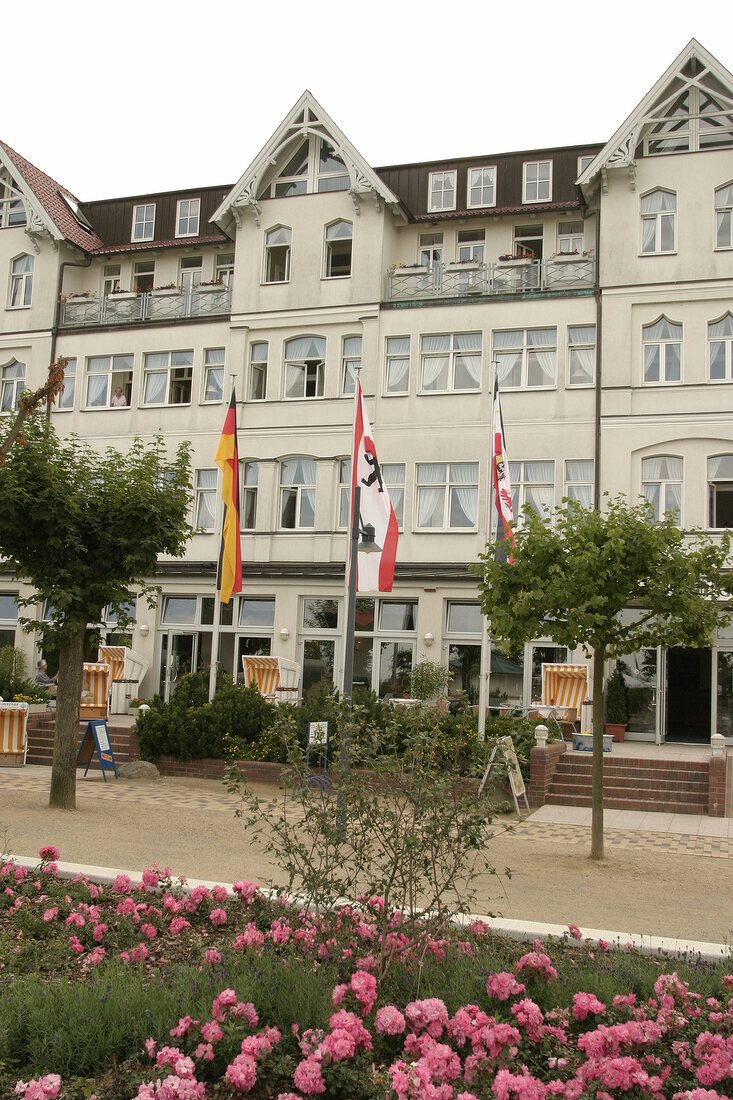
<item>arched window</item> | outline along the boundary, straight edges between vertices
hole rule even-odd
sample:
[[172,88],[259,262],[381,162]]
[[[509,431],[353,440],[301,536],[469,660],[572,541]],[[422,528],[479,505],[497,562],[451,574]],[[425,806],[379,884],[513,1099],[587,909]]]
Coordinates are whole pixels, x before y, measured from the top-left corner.
[[707,461],[707,472],[709,499],[709,527],[714,529],[733,528],[733,454],[723,454],[709,457]]
[[647,254],[673,252],[676,248],[676,193],[668,190],[658,189],[641,197],[641,252]]
[[285,398],[307,398],[323,396],[326,343],[326,339],[319,336],[302,336],[285,342]]
[[12,261],[10,287],[10,308],[22,308],[31,306],[34,263],[34,258],[26,253]]
[[681,378],[682,325],[672,322],[663,316],[658,321],[642,327],[643,373],[644,383],[679,382]]
[[14,361],[2,368],[0,375],[0,410],[11,410],[17,408],[20,396],[25,388],[25,373],[26,367],[24,363]]
[[709,360],[709,376],[711,380],[731,380],[733,376],[733,315],[729,312],[719,320],[708,324]]
[[655,521],[660,521],[666,515],[673,515],[678,526],[681,522],[682,489],[683,479],[683,459],[676,456],[662,455],[642,458],[642,493],[653,508]]
[[292,231],[288,226],[278,226],[268,231],[266,235],[265,262],[265,282],[268,283],[289,281],[290,276],[290,266]]
[[325,236],[326,251],[325,264],[325,276],[330,278],[351,276],[353,227],[351,221],[339,220],[326,227]]

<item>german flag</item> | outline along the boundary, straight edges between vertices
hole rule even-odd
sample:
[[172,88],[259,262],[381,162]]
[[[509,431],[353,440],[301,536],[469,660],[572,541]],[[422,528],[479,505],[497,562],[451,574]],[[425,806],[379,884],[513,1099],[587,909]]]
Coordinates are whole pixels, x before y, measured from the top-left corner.
[[221,603],[228,604],[232,594],[242,592],[242,568],[239,505],[239,481],[235,391],[232,395],[214,460],[223,472],[222,496],[225,510],[223,523],[218,575],[218,585]]

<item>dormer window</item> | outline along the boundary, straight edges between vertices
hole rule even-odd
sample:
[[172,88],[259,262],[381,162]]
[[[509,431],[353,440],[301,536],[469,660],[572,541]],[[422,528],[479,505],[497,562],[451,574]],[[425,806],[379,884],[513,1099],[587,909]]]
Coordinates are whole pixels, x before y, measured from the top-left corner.
[[338,154],[331,143],[318,135],[311,135],[300,144],[278,176],[267,185],[259,197],[290,197],[316,192],[320,193],[347,190],[350,185],[350,176],[344,160]]
[[200,210],[200,198],[195,199],[179,200],[177,205],[176,234],[177,237],[185,237],[196,236],[199,232]]
[[154,235],[155,215],[155,204],[142,204],[136,205],[133,209],[132,232],[131,240],[134,242],[153,240]]
[[430,172],[429,181],[429,190],[428,205],[429,211],[454,210],[456,201],[456,172],[452,171]]
[[485,167],[481,168],[470,168],[468,172],[468,208],[493,207],[496,202],[496,167]]
[[552,201],[552,162],[548,160],[534,162],[526,162],[523,166],[523,202],[527,203]]

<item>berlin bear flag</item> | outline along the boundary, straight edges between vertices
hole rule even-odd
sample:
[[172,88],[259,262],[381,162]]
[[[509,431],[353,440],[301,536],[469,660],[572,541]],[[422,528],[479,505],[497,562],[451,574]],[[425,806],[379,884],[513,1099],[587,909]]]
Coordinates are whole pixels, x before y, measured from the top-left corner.
[[361,384],[357,378],[356,408],[352,472],[351,516],[353,521],[354,488],[360,486],[360,512],[359,521],[362,532],[367,525],[374,527],[374,540],[382,551],[365,554],[358,553],[356,592],[379,591],[388,592],[392,590],[398,537],[398,526],[379,464],[365,405]]
[[497,377],[495,378],[493,404],[492,447],[492,475],[495,493],[495,506],[497,514],[497,526],[495,552],[496,560],[511,560],[511,549],[515,545],[513,529],[514,519],[508,457],[506,453],[506,448]]
[[223,472],[222,497],[225,510],[223,522],[218,577],[218,584],[221,602],[228,604],[232,594],[242,592],[242,569],[239,503],[238,466],[238,451],[236,421],[236,398],[233,390],[222,433],[215,453],[215,462]]

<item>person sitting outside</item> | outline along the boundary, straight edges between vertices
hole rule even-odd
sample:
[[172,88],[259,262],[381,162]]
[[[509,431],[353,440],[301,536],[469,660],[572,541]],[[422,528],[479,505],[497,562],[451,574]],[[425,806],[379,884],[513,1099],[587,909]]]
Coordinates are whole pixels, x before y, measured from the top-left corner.
[[35,682],[46,691],[49,696],[56,697],[57,689],[56,681],[58,677],[58,671],[53,677],[49,677],[47,671],[47,663],[43,658],[37,662],[37,671],[35,677]]

